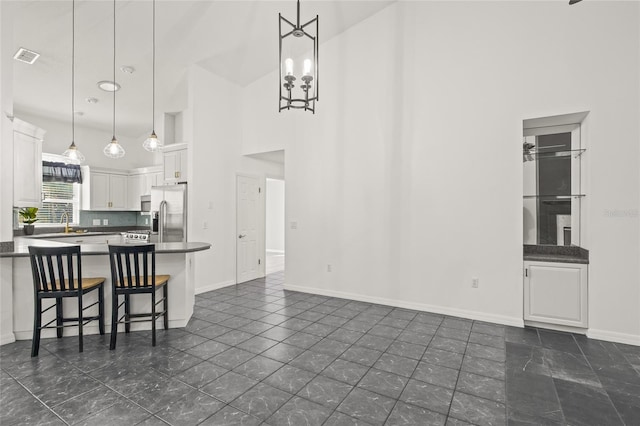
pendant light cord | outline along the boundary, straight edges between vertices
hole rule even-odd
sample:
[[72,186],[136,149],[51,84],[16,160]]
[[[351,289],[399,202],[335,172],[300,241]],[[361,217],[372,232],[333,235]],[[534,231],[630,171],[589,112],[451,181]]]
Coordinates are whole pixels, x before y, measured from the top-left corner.
[[113,81],[114,85],[113,96],[113,139],[115,139],[115,132],[116,110],[116,106],[115,108],[116,100],[116,92],[115,88],[116,82],[115,75],[116,77],[116,0],[114,0],[113,5]]
[[156,11],[155,7],[157,1],[153,0],[153,13],[152,32],[153,30],[152,39],[152,62],[153,60],[152,69],[152,133],[155,134],[155,77],[156,55],[156,43],[155,45],[156,29],[155,25],[156,23]]
[[75,92],[74,88],[75,78],[75,0],[72,0],[72,48],[71,87],[71,104],[72,126],[72,145],[76,144],[75,143]]

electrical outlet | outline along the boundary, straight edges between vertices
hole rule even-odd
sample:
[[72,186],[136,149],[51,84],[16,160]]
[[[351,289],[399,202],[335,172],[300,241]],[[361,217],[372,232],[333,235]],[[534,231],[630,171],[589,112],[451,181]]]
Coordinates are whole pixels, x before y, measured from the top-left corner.
[[208,229],[208,225],[207,221],[204,221],[203,224],[203,229]]
[[297,221],[291,221],[290,224],[290,228],[293,230],[297,229],[298,224]]
[[327,264],[327,272],[332,272],[332,266],[331,264]]
[[109,222],[108,219],[103,219],[102,222],[103,225],[106,226],[110,223]]
[[474,288],[478,288],[479,286],[479,278],[474,277],[472,280],[471,287]]
[[92,222],[93,226],[99,226],[101,222],[100,219],[93,219]]

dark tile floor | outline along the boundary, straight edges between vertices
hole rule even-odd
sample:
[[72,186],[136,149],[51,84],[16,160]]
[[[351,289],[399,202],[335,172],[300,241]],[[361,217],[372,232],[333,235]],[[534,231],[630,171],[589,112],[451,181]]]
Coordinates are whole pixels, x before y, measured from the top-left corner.
[[150,332],[119,334],[117,350],[109,352],[106,338],[97,335],[86,338],[84,354],[77,353],[77,337],[43,340],[39,358],[29,358],[30,342],[20,342],[0,347],[0,422],[3,426],[72,424],[89,425],[327,425],[557,425],[640,425],[640,348],[592,340],[580,336],[533,329],[521,329],[378,305],[282,290],[283,272],[261,279],[197,296],[194,317],[186,328],[159,332],[158,347],[151,347]]

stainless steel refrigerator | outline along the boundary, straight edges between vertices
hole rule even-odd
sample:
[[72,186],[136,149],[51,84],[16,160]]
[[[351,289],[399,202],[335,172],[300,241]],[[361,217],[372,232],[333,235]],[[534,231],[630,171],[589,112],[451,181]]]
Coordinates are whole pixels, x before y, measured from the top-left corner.
[[151,211],[152,219],[151,223],[152,239],[158,242],[187,242],[187,184],[182,184],[159,186],[155,186],[151,188]]

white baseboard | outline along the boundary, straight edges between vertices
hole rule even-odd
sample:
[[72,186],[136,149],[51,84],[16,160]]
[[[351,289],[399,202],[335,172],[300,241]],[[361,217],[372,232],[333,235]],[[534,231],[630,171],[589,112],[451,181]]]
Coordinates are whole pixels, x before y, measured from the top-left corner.
[[640,335],[636,335],[624,333],[615,332],[604,330],[592,329],[587,330],[587,337],[594,339],[626,344],[640,346]]
[[284,288],[288,290],[321,295],[325,296],[349,299],[363,302],[379,304],[408,309],[458,317],[498,324],[519,327],[523,327],[524,323],[523,318],[511,317],[461,309],[418,303],[404,301],[363,295],[359,294],[330,290],[293,285],[285,283]]
[[285,251],[284,250],[266,249],[266,253],[269,254],[273,254],[284,255],[285,253]]
[[15,337],[14,333],[8,333],[1,336],[0,337],[0,346],[7,344],[12,343],[16,341],[16,337]]
[[234,280],[228,280],[226,281],[220,282],[200,287],[195,288],[195,293],[196,295],[204,293],[222,288],[232,285],[236,285]]

